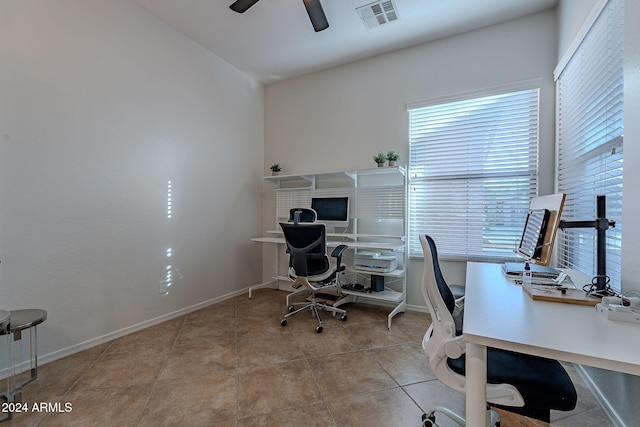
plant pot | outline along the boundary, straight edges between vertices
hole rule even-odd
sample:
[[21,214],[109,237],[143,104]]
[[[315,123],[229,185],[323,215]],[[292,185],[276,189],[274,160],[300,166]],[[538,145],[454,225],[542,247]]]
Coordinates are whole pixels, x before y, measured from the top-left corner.
[[380,167],[384,167],[384,163],[377,163],[377,166]]
[[279,171],[272,171],[272,176],[277,176],[279,175]]
[[396,162],[397,161],[390,160],[389,159],[388,164],[390,167],[395,166]]

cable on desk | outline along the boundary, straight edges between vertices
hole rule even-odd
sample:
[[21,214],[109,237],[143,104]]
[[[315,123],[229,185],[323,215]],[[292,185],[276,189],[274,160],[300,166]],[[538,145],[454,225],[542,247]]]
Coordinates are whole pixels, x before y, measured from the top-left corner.
[[[597,275],[592,278],[591,283],[583,286],[583,290],[589,295],[598,297],[617,296],[621,297],[621,295],[610,286],[610,277],[607,275]],[[605,278],[605,286],[602,290],[597,290],[597,282],[599,278]]]

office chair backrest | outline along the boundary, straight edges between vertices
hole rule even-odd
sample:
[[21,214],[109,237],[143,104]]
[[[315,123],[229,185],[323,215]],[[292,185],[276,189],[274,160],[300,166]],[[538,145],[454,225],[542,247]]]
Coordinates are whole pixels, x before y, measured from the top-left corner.
[[310,208],[291,208],[289,212],[289,222],[299,223],[300,222],[314,223],[317,219],[317,214],[315,210]]
[[326,232],[324,223],[304,223],[280,223],[291,258],[291,265],[297,276],[312,276],[322,274],[330,269],[330,263],[326,253]]
[[[441,271],[439,264],[436,245],[433,239],[429,235],[424,235],[430,250],[432,266],[430,266],[430,270],[433,270],[436,283],[440,294],[449,312],[453,313],[455,306],[455,298],[444,278]],[[427,255],[425,252],[425,258]]]
[[[430,363],[435,362],[431,369],[438,375],[436,369],[446,369],[446,363],[442,364],[440,358],[446,361],[446,357],[456,358],[464,353],[464,345],[461,341],[458,346],[450,345],[445,349],[445,342],[455,343],[462,340],[456,333],[456,328],[452,313],[455,306],[455,300],[442,275],[439,265],[435,242],[428,235],[419,235],[424,255],[424,268],[422,289],[424,298],[432,318],[432,323],[424,339],[425,350],[430,359]],[[436,364],[441,365],[436,368]]]

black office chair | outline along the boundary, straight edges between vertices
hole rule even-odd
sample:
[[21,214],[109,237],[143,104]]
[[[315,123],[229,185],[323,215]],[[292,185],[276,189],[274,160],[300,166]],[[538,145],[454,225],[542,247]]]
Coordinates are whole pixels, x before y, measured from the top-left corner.
[[[568,374],[558,361],[494,348],[487,348],[487,400],[489,405],[540,420],[549,422],[551,409],[565,411],[574,409],[577,401],[576,390]],[[430,367],[438,379],[450,387],[461,392],[465,392],[465,342],[460,330],[456,330],[454,320],[452,316],[455,306],[454,298],[440,270],[435,242],[428,235],[420,235],[420,240],[424,253],[423,293],[433,321],[423,338],[423,349],[429,360]],[[423,415],[423,426],[435,426],[435,413],[443,413],[461,425],[465,425],[465,420],[460,416],[445,408],[437,407]],[[500,420],[496,411],[490,411],[490,424],[498,426]]]
[[[311,208],[302,208],[298,207],[289,209],[289,215],[288,222],[295,222],[293,223],[304,222],[312,223],[316,222],[317,216],[317,212]],[[311,292],[306,288],[301,287],[298,291],[288,294],[286,298],[286,307],[290,307],[290,300],[300,296],[309,295]],[[296,278],[292,275],[293,269],[293,258],[290,256],[288,269],[289,273],[289,277],[293,280]],[[289,253],[288,248],[286,253]]]
[[279,223],[283,231],[290,258],[289,276],[294,280],[293,287],[297,289],[303,286],[310,296],[310,301],[298,302],[288,305],[289,313],[285,315],[281,323],[282,327],[287,325],[287,319],[291,316],[304,311],[311,310],[318,321],[316,332],[321,333],[323,329],[319,309],[341,315],[340,320],[347,321],[347,315],[345,310],[319,302],[317,295],[319,291],[338,285],[340,272],[344,271],[345,267],[342,263],[342,256],[347,247],[346,245],[340,245],[333,250],[331,254],[336,260],[336,264],[333,269],[326,253],[326,234],[325,225],[321,223],[294,222]]

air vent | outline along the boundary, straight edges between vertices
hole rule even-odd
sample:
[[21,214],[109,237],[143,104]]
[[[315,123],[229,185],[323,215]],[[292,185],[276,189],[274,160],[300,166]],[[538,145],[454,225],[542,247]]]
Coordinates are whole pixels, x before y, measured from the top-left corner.
[[368,4],[355,9],[368,30],[390,22],[396,21],[399,19],[394,2],[391,0],[384,0]]

